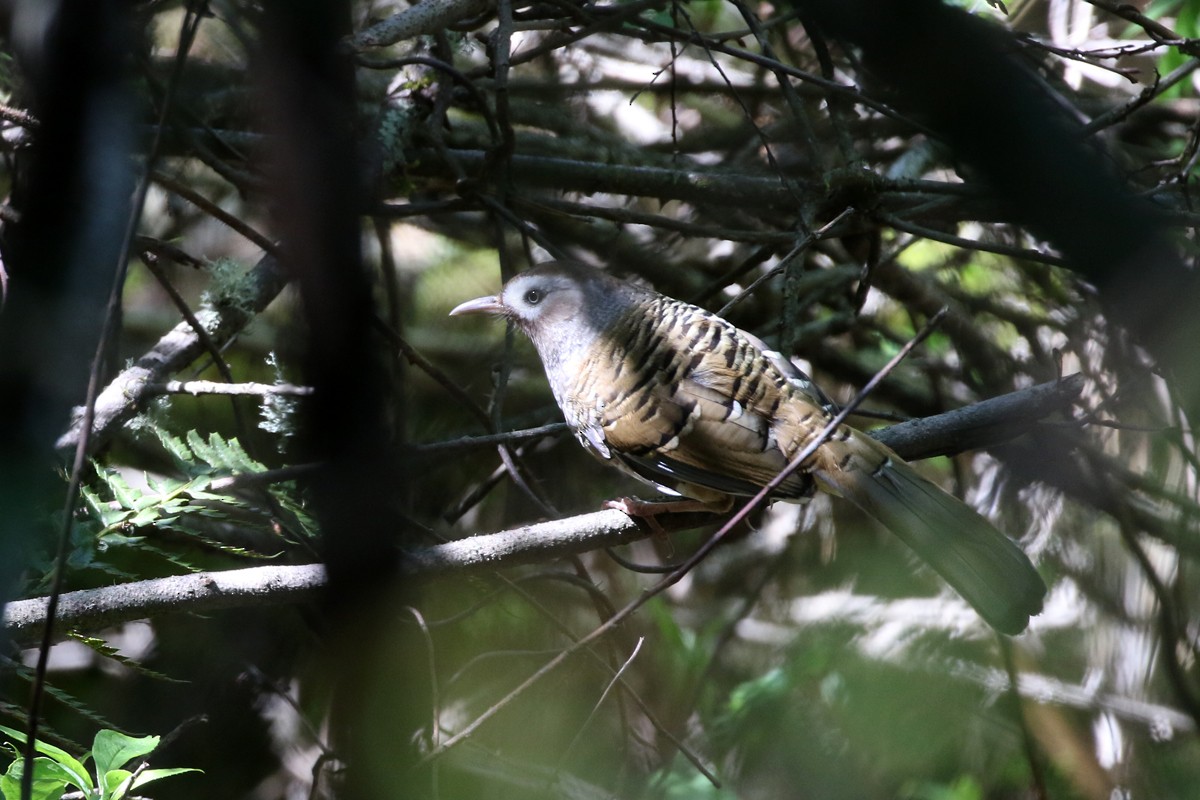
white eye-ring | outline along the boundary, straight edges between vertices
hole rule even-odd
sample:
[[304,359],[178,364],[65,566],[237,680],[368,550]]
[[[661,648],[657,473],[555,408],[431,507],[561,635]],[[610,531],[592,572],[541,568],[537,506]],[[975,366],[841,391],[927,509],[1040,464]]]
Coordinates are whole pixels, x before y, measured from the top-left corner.
[[524,301],[530,305],[537,305],[543,298],[543,293],[538,289],[534,288],[527,291],[524,296]]

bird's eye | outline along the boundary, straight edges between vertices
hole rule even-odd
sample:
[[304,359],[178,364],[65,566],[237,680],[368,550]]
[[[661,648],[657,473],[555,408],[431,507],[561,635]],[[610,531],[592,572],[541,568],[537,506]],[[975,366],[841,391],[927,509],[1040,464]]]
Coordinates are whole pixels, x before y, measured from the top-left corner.
[[537,289],[531,289],[524,295],[524,301],[530,305],[537,305],[543,298],[543,293]]

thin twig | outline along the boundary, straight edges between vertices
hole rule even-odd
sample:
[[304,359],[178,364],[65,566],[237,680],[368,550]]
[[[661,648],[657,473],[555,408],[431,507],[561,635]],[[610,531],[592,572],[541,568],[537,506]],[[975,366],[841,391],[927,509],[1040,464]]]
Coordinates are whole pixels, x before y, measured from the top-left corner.
[[[438,676],[434,645],[430,630],[421,612],[412,606],[407,606],[405,610],[414,618],[421,632],[426,649],[430,689],[430,742],[435,748],[441,737],[440,717],[441,711],[441,705],[438,684]],[[439,771],[436,764],[431,770],[431,796],[436,800],[439,796]]]
[[1069,266],[1065,260],[1058,256],[1034,250],[978,240],[967,239],[905,220],[887,212],[877,211],[874,216],[881,222],[889,227],[931,240],[967,249],[993,253],[1019,259],[1026,259],[1054,266],[1065,267]]
[[409,363],[419,368],[466,408],[490,432],[494,432],[493,422],[487,412],[477,404],[473,398],[439,368],[427,359],[418,351],[401,335],[389,327],[381,320],[377,320],[377,329],[387,337],[391,343],[399,349]]
[[588,715],[580,724],[575,734],[558,759],[558,767],[555,772],[560,771],[584,733],[614,687],[620,684],[624,674],[632,664],[640,652],[645,640],[645,636],[640,636],[628,658],[624,661],[606,685],[600,696],[596,701]]
[[152,172],[154,182],[176,195],[186,200],[210,216],[216,219],[260,248],[265,252],[272,253],[277,249],[276,243],[237,217],[221,208],[188,186],[163,173]]
[[416,453],[427,454],[454,452],[489,447],[499,444],[559,435],[569,432],[569,428],[565,422],[557,422],[533,428],[476,436],[468,436],[446,441],[412,445],[411,450]]

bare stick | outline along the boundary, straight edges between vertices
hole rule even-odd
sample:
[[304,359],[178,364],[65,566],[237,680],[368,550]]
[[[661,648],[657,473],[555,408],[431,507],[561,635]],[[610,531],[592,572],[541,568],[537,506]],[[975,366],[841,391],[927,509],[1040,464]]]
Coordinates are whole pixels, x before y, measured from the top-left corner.
[[156,384],[148,384],[145,391],[149,394],[186,394],[196,396],[200,395],[263,396],[277,395],[282,396],[307,396],[312,394],[312,388],[287,384],[269,384],[253,382],[232,383],[202,380],[191,381],[168,381]]

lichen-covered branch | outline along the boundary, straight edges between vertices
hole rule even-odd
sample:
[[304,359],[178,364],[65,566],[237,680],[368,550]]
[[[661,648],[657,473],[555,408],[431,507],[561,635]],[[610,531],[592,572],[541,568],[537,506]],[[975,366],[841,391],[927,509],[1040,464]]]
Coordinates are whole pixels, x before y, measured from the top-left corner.
[[[102,391],[97,399],[90,447],[93,451],[101,447],[118,429],[141,409],[145,401],[159,394],[163,383],[176,373],[196,360],[205,350],[202,336],[185,320],[167,332],[152,348],[117,375]],[[241,284],[243,291],[237,302],[202,308],[195,316],[215,344],[221,346],[240,333],[282,290],[288,280],[273,255],[267,254],[243,277]],[[61,451],[74,447],[82,431],[82,420],[76,418],[67,432],[58,439],[57,446]]]

